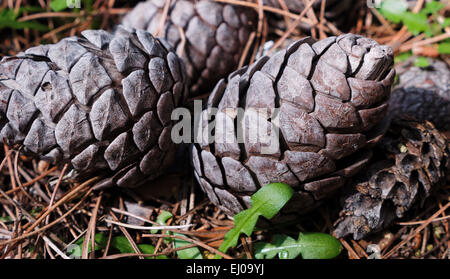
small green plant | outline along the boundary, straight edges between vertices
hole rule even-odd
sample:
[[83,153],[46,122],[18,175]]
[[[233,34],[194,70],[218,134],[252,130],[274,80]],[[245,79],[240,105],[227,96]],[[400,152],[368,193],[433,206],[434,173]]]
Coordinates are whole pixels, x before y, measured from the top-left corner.
[[[273,239],[272,243],[255,243],[255,258],[260,259],[266,258],[271,259],[278,255],[279,259],[293,259],[300,255],[305,259],[328,259],[333,258],[340,254],[342,247],[338,241],[330,235],[322,233],[300,233],[297,240],[285,235],[275,235]],[[235,224],[234,228],[226,233],[224,241],[218,250],[226,253],[228,249],[237,245],[239,237],[242,233],[251,237],[259,217],[263,216],[268,219],[273,218],[291,198],[294,192],[292,188],[283,183],[272,183],[263,187],[251,196],[252,207],[237,214],[234,218]],[[110,246],[121,253],[135,253],[127,239],[123,236],[112,237]],[[196,246],[176,251],[178,259],[204,259],[201,252]],[[173,235],[185,236],[183,234],[167,231],[167,238],[163,239],[167,243],[173,243],[175,248],[181,248],[191,244],[190,242],[169,237]],[[107,237],[103,234],[99,233],[95,235],[95,250],[105,249],[107,245]],[[168,220],[174,216],[171,213],[163,210],[158,216],[156,222],[159,225],[166,225]],[[155,247],[147,244],[139,244],[138,247],[142,253],[151,254],[155,252]],[[80,257],[82,252],[78,249],[71,252],[71,257]],[[82,237],[74,244],[81,247],[84,239]],[[165,256],[159,256],[155,258],[163,259],[168,258]],[[150,232],[154,234],[160,231],[156,229]],[[89,244],[89,253],[91,248]],[[220,258],[219,255],[214,258]]]
[[[125,236],[117,236],[111,238],[110,246],[112,250],[116,250],[122,254],[135,253],[135,252],[128,240]],[[97,233],[95,236],[95,242],[94,249],[95,251],[102,250],[106,249],[108,238],[105,234]],[[152,245],[146,244],[138,244],[138,247],[141,253],[146,254],[153,254],[156,248]],[[72,258],[80,258],[82,253],[81,249],[71,249],[69,256]],[[72,247],[82,247],[84,241],[84,237],[76,241]],[[168,257],[164,255],[160,255],[155,257],[158,259],[167,259]],[[88,248],[88,252],[91,253],[91,245],[89,242]],[[147,259],[152,259],[152,257],[147,257]]]
[[[427,2],[425,7],[417,13],[414,13],[408,10],[408,3],[404,0],[386,0],[381,3],[379,10],[381,14],[393,23],[401,23],[408,28],[408,29],[414,36],[424,32],[426,36],[430,37],[438,33],[442,33],[443,26],[437,22],[437,14],[445,5],[437,1]],[[432,19],[430,23],[429,18],[430,15]]]
[[[252,234],[259,217],[263,216],[268,219],[273,218],[291,198],[294,192],[292,188],[283,183],[272,183],[263,187],[251,197],[252,207],[239,213],[234,217],[235,225],[225,236],[225,240],[220,247],[219,250],[225,253],[229,248],[237,245],[239,237],[242,233],[248,236]],[[295,258],[301,254],[303,258],[316,259],[332,258],[336,256],[340,253],[341,249],[340,243],[330,235],[322,234],[300,234],[299,238],[297,241],[288,236],[280,235],[275,236],[274,240],[277,240],[273,244],[261,243],[257,244],[255,251],[255,258],[272,258],[279,253],[281,258]],[[215,257],[220,259],[220,256]]]
[[38,7],[24,7],[19,9],[17,13],[12,9],[6,9],[0,10],[0,29],[4,28],[19,29],[23,29],[27,28],[36,30],[41,31],[47,31],[49,30],[48,26],[42,24],[36,21],[18,21],[18,17],[25,11],[32,12],[39,12],[44,10]]
[[[427,38],[440,35],[445,32],[444,28],[450,26],[450,18],[439,19],[439,12],[445,7],[443,3],[435,0],[426,3],[425,7],[417,13],[414,13],[408,10],[408,3],[404,0],[387,0],[382,2],[380,7],[378,9],[383,16],[390,21],[397,24],[402,23],[412,34],[416,36],[423,32]],[[450,39],[445,39],[437,45],[437,50],[439,54],[450,54]],[[424,57],[418,57],[415,61],[415,66],[424,68],[429,66],[428,60]],[[400,54],[395,57],[395,62],[401,62],[412,56],[411,50]]]
[[[276,215],[279,211],[289,200],[293,194],[292,188],[283,183],[272,183],[263,187],[251,196],[252,207],[237,214],[234,217],[235,227],[225,234],[225,239],[219,249],[221,251],[225,253],[229,248],[237,245],[240,234],[243,233],[249,237],[252,233],[259,217],[259,216],[263,216],[269,219]],[[217,258],[221,258],[218,255]]]
[[[188,248],[176,251],[178,258],[183,259],[203,259],[202,255],[200,251],[197,247]],[[167,243],[172,242],[175,248],[181,248],[193,244],[191,243],[180,239],[174,238],[166,238],[165,241]],[[169,219],[173,217],[171,213],[166,211],[162,211],[158,216],[156,222],[160,225],[164,226]],[[185,236],[185,235],[168,231],[167,234],[172,235]],[[159,230],[151,230],[151,233],[157,233]]]
[[294,259],[301,255],[303,259],[329,259],[334,258],[339,255],[342,250],[342,246],[338,240],[330,235],[322,233],[300,233],[297,240],[285,235],[274,235],[272,243],[255,243],[255,256],[258,260],[264,258],[271,259],[277,256],[281,259]]
[[66,9],[67,7],[68,9],[68,1],[66,0],[52,0],[50,3],[50,7],[53,11],[58,12]]
[[438,47],[438,52],[441,54],[450,54],[450,41],[445,41],[447,42],[440,43]]
[[415,60],[414,64],[416,67],[425,68],[429,66],[430,64],[427,58],[425,57],[419,57]]
[[[28,29],[46,32],[50,31],[50,29],[47,25],[35,20],[25,21],[21,21],[20,19],[24,14],[25,12],[29,15],[33,13],[39,13],[46,12],[46,10],[40,6],[34,6],[26,5],[19,8],[17,12],[13,9],[6,8],[4,9],[0,9],[0,29],[4,28],[19,29]],[[59,12],[69,9],[68,5],[72,1],[62,0],[52,0],[50,3],[50,7],[52,12]],[[93,5],[92,0],[79,0],[80,8],[74,8],[69,10],[74,13],[78,13],[82,11],[86,13],[86,15],[93,11]],[[97,23],[98,19],[95,19],[92,24],[93,29]],[[61,21],[62,25],[65,21]]]
[[[75,11],[79,11],[80,7],[81,8],[85,11],[92,11],[92,4],[93,6],[92,0],[77,0],[79,1],[73,0],[52,0],[50,4],[50,7],[53,11],[58,12],[62,11],[68,8],[74,9]],[[77,6],[74,4],[79,4],[79,7],[75,7]],[[73,7],[68,6],[73,4]]]
[[395,56],[394,61],[395,63],[399,63],[405,61],[413,55],[411,51],[407,51],[409,52],[404,52],[399,54]]
[[[420,56],[416,58],[415,57],[414,66],[422,68],[426,68],[426,67],[430,66],[430,64],[428,58],[423,56]],[[400,63],[407,60],[408,59],[413,55],[411,51],[406,52],[402,53],[401,53],[395,57],[394,62],[396,63]]]

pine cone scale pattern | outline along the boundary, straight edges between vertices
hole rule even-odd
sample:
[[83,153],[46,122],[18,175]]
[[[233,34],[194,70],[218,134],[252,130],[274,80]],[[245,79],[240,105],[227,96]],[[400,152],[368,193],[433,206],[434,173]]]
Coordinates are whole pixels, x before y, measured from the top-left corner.
[[[1,138],[6,140],[8,144],[23,144],[25,152],[31,153],[56,163],[68,162],[82,174],[100,171],[108,173],[113,171],[117,173],[111,183],[125,186],[132,181],[132,186],[144,179],[158,176],[171,160],[175,152],[175,147],[170,138],[170,131],[173,124],[170,117],[172,111],[187,94],[187,83],[182,64],[178,57],[169,51],[157,40],[143,31],[137,31],[121,29],[113,35],[106,32],[89,30],[82,33],[85,38],[69,37],[56,44],[35,48],[17,56],[4,58],[0,64],[2,75],[0,81],[0,92],[3,102],[1,113]],[[144,161],[158,160],[158,165],[150,165]]]
[[418,203],[423,203],[426,198],[441,185],[445,182],[449,159],[449,150],[450,144],[443,134],[439,133],[430,122],[421,123],[416,120],[397,118],[393,122],[387,134],[375,148],[376,152],[373,163],[369,165],[366,171],[356,175],[344,189],[344,194],[341,198],[343,203],[343,208],[338,219],[335,224],[335,232],[339,238],[351,234],[357,241],[370,233],[378,231],[390,225],[394,218],[400,218],[404,216],[406,211]]
[[171,1],[167,16],[162,26],[163,12],[165,3],[153,0],[149,0],[139,4],[125,16],[122,22],[125,26],[146,30],[152,33],[158,32],[181,56],[185,64],[188,75],[191,80],[191,96],[208,93],[219,79],[236,69],[241,55],[250,35],[251,31],[255,29],[256,18],[253,10],[247,8],[213,2],[204,0],[200,1],[187,0]]
[[429,120],[439,129],[444,130],[450,130],[450,69],[444,62],[432,59],[428,59],[430,64],[427,68],[420,68],[413,65],[414,60],[410,59],[398,65],[399,79],[399,84],[395,86],[390,102],[389,115],[394,118],[403,115],[407,115],[421,121]]
[[[297,207],[299,213],[326,198],[343,185],[346,177],[353,175],[367,163],[371,153],[362,150],[367,146],[380,140],[383,130],[376,126],[384,119],[393,75],[393,55],[389,49],[356,35],[346,35],[315,42],[308,38],[295,43],[288,48],[275,54],[270,58],[262,58],[251,66],[235,72],[216,86],[208,101],[208,107],[217,106],[219,111],[215,117],[215,141],[209,143],[206,132],[208,128],[207,111],[204,110],[198,126],[203,128],[198,135],[198,143],[192,146],[193,165],[200,185],[214,203],[230,214],[236,214],[242,206],[248,206],[250,194],[263,185],[273,182],[284,182],[298,190],[296,199],[305,200],[289,208]],[[249,136],[252,123],[263,123],[264,131],[274,128],[268,119],[276,107],[279,107],[279,137],[273,132],[265,142],[245,138],[243,143],[238,143],[236,137],[239,130]],[[348,49],[364,48],[363,56],[369,56],[370,64],[362,57],[357,68],[366,71],[362,75],[366,80],[357,77],[358,71],[351,73],[350,64],[343,64],[335,57],[342,56],[337,48],[341,49],[346,58],[354,54],[345,52],[339,45],[351,44]],[[228,109],[244,108],[246,112],[242,122],[236,122],[236,116]],[[263,149],[271,144],[276,147],[272,154],[264,154]],[[370,59],[372,52],[383,53],[377,60]],[[265,117],[258,113],[257,109],[267,109],[269,116]],[[349,85],[350,77],[356,85],[354,90]],[[224,143],[219,138],[235,139]],[[354,155],[359,149],[363,156]],[[365,91],[364,86],[371,89]],[[241,207],[234,206],[241,203]]]

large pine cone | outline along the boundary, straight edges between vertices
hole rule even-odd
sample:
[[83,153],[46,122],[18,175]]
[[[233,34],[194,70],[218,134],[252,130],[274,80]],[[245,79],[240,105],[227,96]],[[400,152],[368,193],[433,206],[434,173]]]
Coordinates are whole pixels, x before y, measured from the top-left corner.
[[446,130],[450,130],[450,70],[445,62],[429,59],[431,65],[425,68],[414,67],[413,63],[414,59],[410,59],[396,68],[399,78],[399,84],[394,88],[390,102],[389,110],[389,114],[394,117],[400,115],[407,115],[415,118],[421,121],[427,120],[432,122],[438,129]]
[[357,240],[363,238],[369,233],[379,231],[392,223],[393,219],[403,217],[405,212],[416,203],[422,203],[429,196],[430,192],[445,182],[445,175],[449,160],[449,143],[444,135],[439,133],[430,122],[421,123],[416,121],[401,119],[393,122],[388,132],[374,151],[375,156],[368,170],[356,176],[346,189],[346,194],[343,198],[344,207],[340,214],[340,218],[336,223],[335,232],[339,238],[350,234]]
[[[208,93],[212,90],[216,82],[236,69],[252,30],[255,29],[256,15],[253,9],[204,0],[200,1],[188,0],[172,1],[163,26],[159,33],[177,52],[185,63],[188,76],[191,81],[191,89],[189,94],[193,96]],[[157,31],[163,18],[163,10],[167,0],[149,0],[139,4],[123,18],[122,24],[138,29],[143,29],[153,33]],[[185,42],[181,39],[185,36]]]
[[[352,12],[360,0],[327,0],[325,3],[325,11],[324,15],[327,21],[332,22],[338,26],[342,25],[349,21],[352,16]],[[286,7],[293,13],[300,14],[304,10],[305,6],[305,2],[302,0],[285,0]],[[322,0],[314,0],[312,7],[317,17],[321,16],[320,15]],[[280,4],[279,0],[266,0],[266,4],[273,7],[281,9],[282,8]],[[312,27],[303,21],[299,26],[304,30],[308,30]]]
[[114,35],[102,30],[90,30],[82,32],[84,38],[72,37],[64,39],[56,44],[46,45],[31,48],[15,57],[5,57],[0,63],[0,139],[6,140],[9,145],[23,144],[23,151],[57,163],[69,162],[73,168],[81,173],[114,173],[114,177],[103,181],[102,185],[113,184],[129,187],[135,186],[144,178],[152,178],[158,176],[173,159],[176,148],[171,140],[171,129],[173,125],[170,112],[178,106],[186,92],[187,88],[181,60],[173,53],[168,51],[161,42],[145,31],[128,31],[121,28]]
[[[274,54],[271,58],[263,57],[250,66],[231,74],[227,80],[221,80],[210,96],[197,128],[197,143],[192,146],[192,160],[198,182],[214,204],[231,215],[250,205],[250,196],[262,186],[272,182],[283,182],[293,186],[297,193],[283,210],[290,213],[302,213],[316,206],[344,184],[345,180],[359,171],[370,158],[370,146],[379,141],[386,129],[384,121],[390,89],[394,77],[392,49],[357,35],[348,34],[337,37],[332,37],[316,42],[308,38],[296,42],[286,49]],[[208,127],[208,110],[217,106],[219,111],[215,117],[215,127]],[[237,117],[236,108],[246,109],[244,119]],[[280,135],[275,130],[276,124],[268,120],[279,119]],[[255,126],[261,127],[257,135],[249,133]],[[245,134],[243,143],[238,142],[236,135]],[[267,115],[260,114],[258,109],[268,109]],[[271,115],[276,109],[281,108],[278,115]],[[208,137],[209,129],[214,136]]]

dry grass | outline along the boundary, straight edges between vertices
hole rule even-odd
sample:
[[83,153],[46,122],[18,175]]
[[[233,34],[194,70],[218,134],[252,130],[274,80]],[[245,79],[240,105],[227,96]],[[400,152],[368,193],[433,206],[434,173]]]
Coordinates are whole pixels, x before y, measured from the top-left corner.
[[[257,231],[252,238],[242,238],[241,244],[225,255],[217,250],[226,232],[233,226],[233,222],[209,202],[200,191],[188,171],[175,171],[136,191],[113,189],[103,192],[93,191],[91,187],[98,178],[93,177],[85,181],[73,181],[71,173],[66,166],[55,166],[20,155],[18,145],[11,149],[5,145],[1,154],[0,181],[0,258],[69,258],[68,249],[75,243],[81,243],[83,250],[80,257],[87,258],[155,257],[164,255],[175,259],[177,250],[199,247],[206,258],[218,253],[227,258],[251,258],[253,242],[270,238],[272,231]],[[258,27],[246,48],[241,63],[251,62],[262,53],[262,46],[269,40],[275,41],[270,52],[293,40],[310,35],[318,39],[348,31],[371,37],[381,43],[391,45],[396,52],[412,50],[414,54],[437,57],[436,43],[449,37],[450,31],[441,36],[427,39],[422,36],[414,36],[404,27],[392,25],[377,12],[362,5],[358,7],[355,20],[349,30],[341,30],[325,19],[323,10],[316,14],[309,8],[299,15],[290,13],[287,9],[276,9],[263,6],[261,1],[215,0],[221,2],[253,7],[259,14]],[[449,228],[450,184],[435,193],[422,208],[415,209],[389,229],[357,242],[347,238],[340,240],[346,251],[340,257],[353,259],[368,258],[367,250],[370,245],[376,244],[382,258],[450,258],[450,235]],[[18,9],[32,3],[38,2],[43,12],[24,12],[19,21],[35,20],[50,27],[50,31],[1,29],[0,32],[4,40],[0,47],[0,56],[13,55],[29,47],[44,43],[53,43],[66,36],[78,35],[81,31],[93,27],[110,29],[133,5],[132,1],[94,0],[92,12],[51,12],[48,6],[49,1],[3,1],[2,8]],[[311,231],[330,232],[339,210],[339,205],[331,201],[320,209],[302,217],[296,225],[277,229],[296,236],[299,231]],[[156,225],[156,218],[161,211],[170,211],[173,216],[161,233],[150,233],[149,226]],[[168,236],[163,234],[166,229],[184,234],[173,238],[181,238],[191,244],[181,248],[174,248],[171,242],[163,241]],[[116,236],[125,236],[133,251],[122,253],[113,248],[112,239]],[[93,248],[93,240],[96,234],[102,234],[107,240],[104,248],[91,253],[88,248]],[[313,27],[309,35],[295,28],[299,22],[310,23]],[[145,243],[155,246],[155,253],[143,254],[138,245]],[[272,25],[269,15],[278,14],[281,20],[278,25]],[[423,7],[424,1],[420,0],[414,10],[418,11]],[[137,207],[142,211],[130,210],[129,204]],[[448,62],[449,57],[439,57]],[[449,6],[441,15],[450,11]]]

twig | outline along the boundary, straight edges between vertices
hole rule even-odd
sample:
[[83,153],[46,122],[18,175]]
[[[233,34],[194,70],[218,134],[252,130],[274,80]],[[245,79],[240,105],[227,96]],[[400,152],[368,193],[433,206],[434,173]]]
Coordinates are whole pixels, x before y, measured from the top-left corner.
[[[29,227],[26,231],[27,233],[32,231],[37,225],[39,225],[41,221],[58,207],[72,198],[82,190],[98,180],[99,178],[100,177],[95,177],[91,179],[90,179],[72,190],[59,200],[52,207],[48,207],[46,211],[38,218],[34,224]],[[92,190],[93,189],[89,189],[89,194]]]
[[196,244],[190,244],[188,245],[176,248],[170,249],[168,251],[164,251],[159,253],[151,254],[132,254],[134,253],[117,254],[108,256],[104,255],[101,259],[115,259],[127,257],[135,257],[139,256],[148,257],[154,257],[171,254],[175,252],[187,249],[194,247],[198,247],[197,246]]
[[159,224],[150,220],[146,219],[134,214],[124,210],[122,210],[115,208],[111,208],[112,211],[117,213],[129,216],[141,221],[148,223],[154,224],[155,225],[159,225]]
[[177,55],[180,57],[183,57],[185,47],[186,43],[186,37],[184,31],[180,26],[176,26],[179,32],[181,39],[177,50],[174,51],[177,51]]
[[[445,237],[440,241],[439,242],[434,248],[427,252],[422,255],[422,259],[423,258],[429,255],[438,249],[446,242],[450,239],[450,235],[448,235]],[[450,251],[450,248],[447,247],[447,251]],[[445,252],[444,255],[445,257]]]
[[31,20],[43,18],[60,18],[75,17],[79,17],[84,15],[84,11],[79,12],[81,13],[61,12],[52,12],[38,13],[22,17],[17,20],[19,22],[29,21]]
[[156,37],[157,37],[164,27],[164,25],[167,19],[169,9],[171,2],[171,0],[167,0],[164,6],[162,15],[157,27],[153,35]]
[[[233,0],[215,0],[213,1],[218,2],[236,5],[249,7],[255,9],[257,12],[258,8],[258,4],[253,3],[245,1]],[[293,19],[297,19],[298,15],[293,13],[287,12],[281,9],[275,8],[269,6],[263,5],[262,8],[265,11],[275,13],[280,15],[289,17]],[[312,21],[308,19],[302,17],[301,21],[306,23],[310,25],[314,25]],[[329,28],[324,31],[329,31]]]
[[144,226],[132,225],[115,221],[107,219],[106,218],[105,222],[132,229],[139,230],[162,230],[181,229],[188,228],[192,226],[193,225],[187,225],[167,226]]
[[269,55],[272,52],[281,45],[286,38],[294,31],[304,16],[312,6],[314,3],[314,1],[312,1],[308,3],[308,4],[305,8],[296,19],[292,25],[284,34],[281,38],[279,38],[268,52]]
[[[9,172],[10,177],[11,181],[11,184],[13,189],[17,188],[14,175],[13,174],[13,168],[10,156],[6,156]],[[9,154],[10,155],[9,148],[5,142],[4,144],[4,148],[5,154]]]
[[82,250],[82,259],[88,259],[89,255],[89,242],[91,245],[91,252],[95,251],[95,228],[97,219],[97,215],[98,211],[101,201],[103,193],[100,193],[99,197],[97,199],[96,204],[92,212],[92,215],[90,220],[88,226],[87,232],[83,241]]
[[390,26],[389,22],[382,16],[380,12],[374,8],[370,8],[370,10],[378,19],[386,30],[387,28],[388,33],[390,34],[394,34],[396,33],[394,29]]
[[340,239],[339,241],[340,241],[342,245],[346,248],[349,254],[349,257],[353,259],[360,259],[360,257],[358,255],[352,248],[344,239]]
[[70,259],[70,257],[69,257],[60,250],[48,237],[44,236],[43,235],[43,239],[47,245],[51,248],[60,256],[64,259]]
[[[419,225],[428,222],[428,220],[422,220],[420,221],[404,222],[400,222],[396,223],[399,225],[406,226],[415,225]],[[445,220],[450,219],[450,215],[448,216],[436,218],[430,221],[433,222],[439,222]]]
[[448,203],[434,214],[424,223],[415,230],[405,239],[398,244],[381,258],[385,259],[390,257],[391,256],[400,248],[412,239],[415,235],[421,231],[427,226],[438,216],[448,208],[450,207],[450,202],[448,202]]
[[431,44],[439,42],[444,40],[450,38],[450,33],[445,33],[425,40],[423,40],[419,42],[415,42],[411,44],[404,45],[399,48],[400,52],[402,52],[410,50],[413,48]]
[[[50,200],[48,207],[51,207],[53,204],[54,200],[56,196],[56,194],[59,189],[60,184],[68,167],[68,164],[66,163],[63,168],[61,172],[59,177],[55,186],[52,194]],[[48,215],[44,223],[48,223],[49,219],[49,217]]]
[[20,151],[22,147],[22,145],[16,153],[14,160],[14,166],[13,171],[16,182],[19,188],[22,192],[31,202],[36,203],[38,202],[24,189],[23,185],[20,180],[20,178],[18,172],[18,160]]
[[44,231],[53,226],[61,221],[67,216],[81,205],[87,198],[93,190],[91,188],[82,198],[78,203],[71,207],[69,211],[68,211],[63,215],[49,224],[42,227],[32,232],[23,234],[15,238],[8,241],[2,242],[0,242],[0,246],[4,246],[11,243],[16,242],[20,240],[25,239],[29,237],[40,233]]
[[[56,166],[52,168],[43,173],[37,177],[27,182],[22,185],[23,187],[27,187],[33,184],[46,176],[52,172],[58,169],[58,167]],[[9,195],[21,190],[18,188],[14,188],[5,192],[5,193]]]
[[[131,236],[128,232],[124,227],[119,225],[119,228],[122,232],[129,242],[129,243],[133,249],[136,253],[141,253],[137,245]],[[119,220],[114,213],[110,210],[109,212],[113,219],[115,219],[115,222],[119,222],[117,221]],[[145,259],[142,257],[140,257],[140,259]]]
[[206,249],[212,253],[219,255],[226,259],[233,259],[233,258],[214,248],[207,245],[202,242],[185,237],[178,235],[157,234],[143,234],[142,237],[146,237],[169,238],[175,238],[196,244],[201,247],[205,249]]

